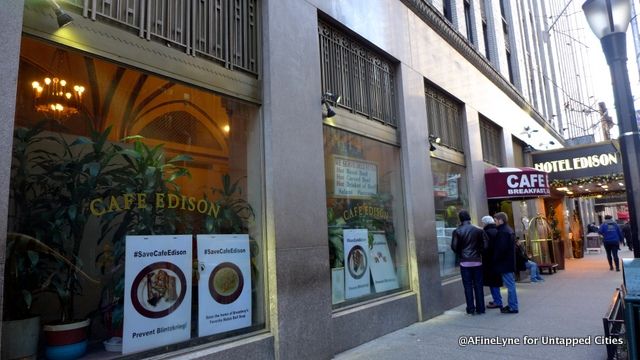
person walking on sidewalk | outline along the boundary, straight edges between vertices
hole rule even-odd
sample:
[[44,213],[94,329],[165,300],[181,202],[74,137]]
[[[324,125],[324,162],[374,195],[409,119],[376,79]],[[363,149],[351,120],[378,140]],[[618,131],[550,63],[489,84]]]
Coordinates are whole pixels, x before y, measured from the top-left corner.
[[452,232],[451,248],[460,260],[460,269],[466,302],[466,313],[472,315],[485,313],[484,295],[482,277],[483,277],[482,254],[487,246],[487,237],[482,229],[472,224],[469,213],[465,210],[461,210],[458,214],[460,225]]
[[[515,272],[516,268],[515,257],[516,246],[515,239],[515,233],[508,225],[508,218],[507,214],[503,212],[499,212],[494,215],[494,219],[497,226],[497,232],[496,241],[494,249],[493,260],[496,271],[502,274],[502,281],[507,289],[508,299],[508,305],[501,307],[501,313],[513,314],[518,313],[518,304],[515,280]],[[498,297],[496,304],[502,305],[502,300],[499,289],[491,289],[492,295],[495,292]]]
[[486,306],[488,308],[501,308],[502,306],[500,294],[500,289],[503,285],[501,274],[495,269],[495,265],[493,260],[494,256],[493,256],[497,233],[497,228],[494,220],[492,216],[484,216],[481,220],[484,227],[483,229],[488,239],[488,244],[483,256],[483,280],[484,286],[488,286],[490,288],[492,299]]
[[631,220],[628,220],[623,226],[621,230],[622,230],[627,245],[629,250],[632,251],[633,249],[632,237],[631,232],[631,223],[630,225]]
[[622,243],[624,238],[619,226],[613,221],[611,215],[605,215],[605,220],[599,229],[599,233],[603,236],[603,241],[610,270],[613,270],[612,256],[615,264],[616,271],[620,271],[618,254],[619,248],[620,243]]

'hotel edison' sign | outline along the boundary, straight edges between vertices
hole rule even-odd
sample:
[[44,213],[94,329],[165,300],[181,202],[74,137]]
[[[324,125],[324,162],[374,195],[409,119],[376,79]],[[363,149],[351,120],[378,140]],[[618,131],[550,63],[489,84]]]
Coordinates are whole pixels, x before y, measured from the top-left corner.
[[565,180],[603,175],[608,175],[622,173],[622,163],[620,155],[612,143],[608,142],[586,146],[536,153],[532,155],[534,166],[537,170],[548,172],[550,180]]

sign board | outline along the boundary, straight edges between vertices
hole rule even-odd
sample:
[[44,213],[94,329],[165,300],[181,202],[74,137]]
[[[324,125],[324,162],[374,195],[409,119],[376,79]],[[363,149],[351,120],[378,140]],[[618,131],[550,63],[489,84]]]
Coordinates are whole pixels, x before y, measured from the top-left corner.
[[487,195],[487,199],[530,198],[550,195],[548,175],[544,172],[529,167],[515,168],[500,167],[502,168],[490,168],[485,171],[485,182]]
[[619,174],[623,174],[621,157],[618,150],[612,141],[582,146],[532,153],[532,158],[535,169],[547,172],[550,180],[564,180],[605,175]]
[[343,236],[345,260],[345,267],[344,272],[345,276],[345,298],[350,299],[370,294],[370,273],[368,243],[368,229],[343,229]]
[[198,269],[199,273],[198,290],[198,337],[206,336],[250,326],[252,321],[251,302],[251,276],[249,238],[248,234],[236,235],[214,235],[206,234],[197,236]]
[[371,258],[370,269],[375,291],[380,292],[396,289],[400,286],[399,285],[394,266],[392,257],[391,257],[388,245],[387,240],[384,234],[373,234],[373,245],[369,252],[369,260]]
[[334,156],[333,160],[334,166],[334,196],[345,196],[349,197],[356,196],[371,196],[377,194],[377,166],[375,163],[338,156]]
[[128,354],[190,339],[191,325],[192,235],[158,235],[154,236],[126,236],[126,245],[124,319],[123,340],[123,354]]

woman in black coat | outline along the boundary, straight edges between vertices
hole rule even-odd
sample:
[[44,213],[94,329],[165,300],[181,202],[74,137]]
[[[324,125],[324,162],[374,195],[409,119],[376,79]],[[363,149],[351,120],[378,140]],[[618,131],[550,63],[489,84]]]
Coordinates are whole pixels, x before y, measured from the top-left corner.
[[483,254],[483,282],[484,286],[493,287],[502,287],[503,285],[501,273],[495,270],[495,265],[493,261],[493,252],[495,244],[495,240],[497,235],[497,229],[494,220],[491,216],[486,216],[481,219],[484,226],[484,230],[489,239],[487,248]]

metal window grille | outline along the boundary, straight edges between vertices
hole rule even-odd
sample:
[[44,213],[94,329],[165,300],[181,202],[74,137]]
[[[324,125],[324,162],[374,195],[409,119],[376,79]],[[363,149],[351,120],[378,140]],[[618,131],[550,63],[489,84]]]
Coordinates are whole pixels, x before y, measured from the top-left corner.
[[463,136],[462,105],[451,97],[440,90],[428,84],[425,87],[427,115],[429,133],[438,136],[441,140],[440,144],[456,151],[463,152]]
[[482,147],[483,159],[486,162],[498,166],[502,166],[501,138],[501,129],[482,116],[480,116],[480,131]]
[[397,126],[396,96],[394,85],[393,65],[388,61],[343,33],[323,22],[319,22],[319,29],[322,93],[329,92],[342,96],[341,101],[336,105],[372,119],[394,127]]
[[84,15],[89,16],[94,20],[111,22],[136,31],[139,36],[182,49],[188,54],[204,57],[221,63],[226,67],[259,76],[259,5],[258,0],[66,0],[66,2],[83,8]]

